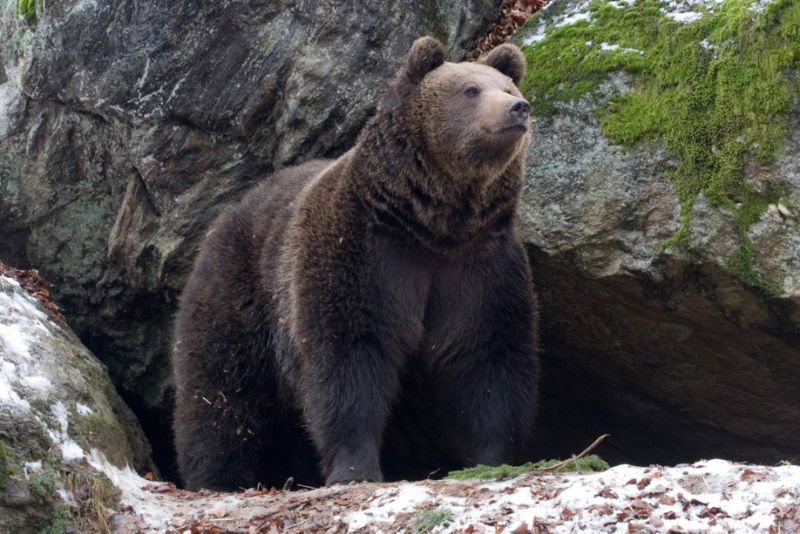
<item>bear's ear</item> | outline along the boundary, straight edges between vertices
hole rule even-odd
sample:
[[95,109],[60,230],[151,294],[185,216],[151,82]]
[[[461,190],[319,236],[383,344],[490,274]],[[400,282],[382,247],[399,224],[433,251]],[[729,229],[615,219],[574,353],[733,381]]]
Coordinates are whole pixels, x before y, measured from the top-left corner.
[[407,57],[406,64],[406,73],[410,81],[415,84],[419,83],[427,73],[444,63],[446,53],[443,45],[436,39],[429,36],[425,36],[415,40]]
[[495,48],[487,55],[483,58],[481,58],[479,62],[491,67],[510,77],[516,86],[518,85],[525,73],[526,67],[526,61],[524,56],[518,47],[506,43]]
[[407,97],[425,76],[429,72],[444,63],[445,57],[445,50],[442,44],[434,38],[426,36],[418,39],[414,42],[403,66],[388,84],[382,102],[383,109],[389,111],[400,108]]

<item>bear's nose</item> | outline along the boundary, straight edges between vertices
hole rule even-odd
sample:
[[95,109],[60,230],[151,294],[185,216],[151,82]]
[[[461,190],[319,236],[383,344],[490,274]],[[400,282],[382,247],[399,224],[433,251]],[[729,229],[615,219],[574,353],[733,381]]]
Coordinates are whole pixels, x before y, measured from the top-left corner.
[[522,99],[516,99],[510,103],[507,109],[508,113],[515,119],[520,122],[527,119],[530,112],[530,104],[526,100]]

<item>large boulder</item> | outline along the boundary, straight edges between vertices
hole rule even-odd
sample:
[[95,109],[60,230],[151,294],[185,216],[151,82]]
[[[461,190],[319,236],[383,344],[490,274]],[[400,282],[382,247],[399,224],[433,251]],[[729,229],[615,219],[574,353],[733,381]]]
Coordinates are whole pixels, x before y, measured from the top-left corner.
[[[13,279],[0,275],[0,532],[34,532],[49,526],[56,532],[70,523],[83,532],[101,518],[105,508],[114,505],[115,493],[109,480],[86,462],[89,455],[105,458],[118,468],[134,467],[143,473],[154,470],[149,454],[151,450],[134,415],[117,394],[104,365],[96,359],[64,323],[56,319]],[[100,506],[101,517],[91,509]]]
[[[382,2],[297,1],[132,3],[128,2],[66,0],[57,2],[18,2],[0,6],[0,235],[0,258],[20,266],[36,266],[55,286],[54,292],[79,336],[108,365],[113,378],[152,436],[168,428],[169,391],[168,346],[175,301],[190,267],[200,237],[219,211],[276,168],[315,157],[337,155],[349,147],[376,104],[381,90],[417,36],[431,33],[447,44],[450,58],[458,60],[499,11],[501,0]],[[158,458],[168,458],[172,440],[153,441]]]
[[672,463],[713,456],[769,463],[800,458],[800,89],[796,79],[800,65],[800,4],[793,2],[693,2],[556,0],[528,21],[515,38],[528,56],[529,71],[524,84],[536,116],[520,218],[523,238],[529,243],[542,300],[546,376],[542,404],[544,453],[579,447],[604,431],[613,434],[600,453],[611,461]]

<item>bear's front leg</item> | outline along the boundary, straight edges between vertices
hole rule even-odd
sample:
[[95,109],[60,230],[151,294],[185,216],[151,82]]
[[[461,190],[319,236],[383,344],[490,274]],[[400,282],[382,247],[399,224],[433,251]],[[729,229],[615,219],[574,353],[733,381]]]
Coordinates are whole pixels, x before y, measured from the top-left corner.
[[361,338],[345,348],[328,343],[314,351],[306,369],[303,405],[307,426],[321,459],[327,485],[352,481],[383,481],[380,466],[380,454],[383,432],[390,407],[398,388],[397,366],[382,354],[375,343]]
[[442,433],[449,442],[458,462],[463,465],[497,465],[521,461],[531,441],[537,408],[538,363],[530,346],[498,344],[488,344],[477,351],[464,355],[465,362],[460,365],[453,365],[440,377],[448,383],[441,388],[440,398],[445,399],[441,417]]
[[537,349],[536,301],[527,260],[520,245],[509,240],[490,256],[477,255],[444,276],[447,281],[438,287],[435,307],[431,311],[434,346],[447,348],[433,355],[429,373],[436,400],[436,412],[442,446],[462,465],[513,463],[520,460],[530,445],[537,408],[539,365]]

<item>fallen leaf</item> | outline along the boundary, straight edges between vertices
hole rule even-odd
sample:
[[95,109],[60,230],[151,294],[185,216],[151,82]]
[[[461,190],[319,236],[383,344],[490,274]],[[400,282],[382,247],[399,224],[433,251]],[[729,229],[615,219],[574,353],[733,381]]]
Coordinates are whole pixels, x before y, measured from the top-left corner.
[[598,496],[606,498],[614,498],[614,499],[618,498],[618,495],[609,487],[605,487],[596,495]]
[[208,514],[213,516],[217,518],[221,518],[226,516],[228,512],[227,511],[226,507],[223,505],[218,505],[208,511]]

